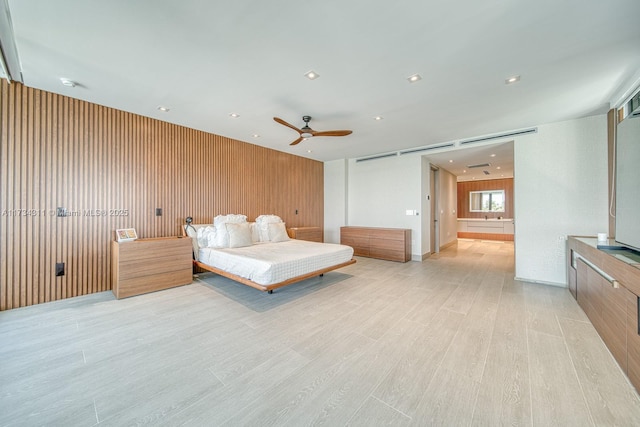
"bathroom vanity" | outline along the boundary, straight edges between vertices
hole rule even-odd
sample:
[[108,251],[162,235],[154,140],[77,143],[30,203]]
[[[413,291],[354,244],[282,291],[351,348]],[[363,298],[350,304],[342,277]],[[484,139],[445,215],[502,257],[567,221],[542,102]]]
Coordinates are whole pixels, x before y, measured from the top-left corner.
[[458,225],[457,234],[458,238],[464,238],[507,241],[514,241],[514,220],[511,218],[487,218],[458,218]]

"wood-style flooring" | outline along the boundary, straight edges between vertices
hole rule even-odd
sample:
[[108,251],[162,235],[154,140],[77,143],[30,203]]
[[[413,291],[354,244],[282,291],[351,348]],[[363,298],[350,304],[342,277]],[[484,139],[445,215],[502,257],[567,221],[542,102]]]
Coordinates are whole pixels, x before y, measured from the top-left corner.
[[212,274],[201,274],[191,285],[117,301],[109,291],[0,313],[0,426],[182,425],[203,426],[301,426],[305,425],[528,426],[640,426],[640,399],[567,289],[514,281],[513,243],[462,240],[456,245],[423,262],[400,263],[362,258],[355,265],[266,294]]

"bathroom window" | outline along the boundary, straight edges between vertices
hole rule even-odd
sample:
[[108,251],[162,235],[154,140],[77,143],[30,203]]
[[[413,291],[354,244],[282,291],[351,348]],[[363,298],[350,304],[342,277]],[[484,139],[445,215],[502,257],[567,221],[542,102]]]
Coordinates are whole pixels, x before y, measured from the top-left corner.
[[470,191],[470,212],[505,212],[505,195],[504,190],[492,190],[490,191]]

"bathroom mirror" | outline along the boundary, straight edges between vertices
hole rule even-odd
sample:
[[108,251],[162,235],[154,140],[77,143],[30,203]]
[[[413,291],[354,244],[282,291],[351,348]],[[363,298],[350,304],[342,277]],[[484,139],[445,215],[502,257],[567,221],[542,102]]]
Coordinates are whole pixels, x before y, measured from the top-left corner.
[[504,190],[492,190],[488,191],[470,191],[470,212],[505,212],[505,194]]

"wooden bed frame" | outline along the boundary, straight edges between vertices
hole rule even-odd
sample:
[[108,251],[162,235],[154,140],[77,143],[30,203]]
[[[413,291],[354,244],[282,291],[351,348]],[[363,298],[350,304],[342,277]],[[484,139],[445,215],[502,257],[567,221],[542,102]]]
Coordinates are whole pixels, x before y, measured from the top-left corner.
[[316,276],[322,277],[325,273],[331,271],[356,263],[356,259],[352,259],[346,262],[305,274],[291,278],[281,282],[267,285],[262,285],[245,278],[236,275],[200,262],[195,260],[193,262],[195,266],[228,278],[243,284],[262,291],[266,291],[270,294],[274,292],[272,290],[282,287]]
[[[204,270],[223,276],[235,281],[262,291],[265,291],[272,295],[274,289],[286,286],[316,276],[322,277],[325,273],[356,263],[356,260],[352,258],[351,260],[332,266],[301,275],[290,278],[280,282],[266,285],[259,284],[255,282],[228,272],[208,265],[193,259],[193,265]],[[186,234],[184,227],[181,227],[184,237],[192,238]]]

